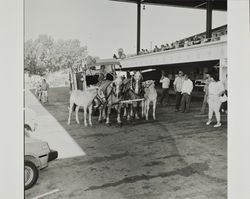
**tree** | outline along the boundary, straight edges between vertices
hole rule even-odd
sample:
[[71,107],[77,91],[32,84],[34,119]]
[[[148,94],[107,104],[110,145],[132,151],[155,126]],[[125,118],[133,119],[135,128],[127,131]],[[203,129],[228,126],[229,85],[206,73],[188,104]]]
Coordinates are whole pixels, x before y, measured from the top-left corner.
[[41,35],[35,40],[27,40],[25,43],[24,67],[29,70],[31,74],[35,74],[39,72],[48,70],[49,71],[55,71],[71,67],[75,64],[84,59],[87,55],[87,46],[81,46],[80,41],[76,39],[72,40],[65,40],[67,41],[61,40],[55,41],[51,36],[45,35]]

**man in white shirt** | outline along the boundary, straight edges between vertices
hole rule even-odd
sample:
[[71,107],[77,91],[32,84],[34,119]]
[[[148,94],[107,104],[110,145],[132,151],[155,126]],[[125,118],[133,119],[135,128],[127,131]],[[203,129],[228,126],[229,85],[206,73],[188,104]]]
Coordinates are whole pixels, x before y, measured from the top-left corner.
[[175,104],[176,111],[179,111],[180,104],[182,95],[181,94],[182,87],[184,79],[183,74],[183,72],[181,71],[179,71],[178,75],[175,79],[173,85],[174,83],[174,89],[176,93],[176,106]]
[[169,89],[170,81],[168,77],[164,74],[163,74],[160,80],[160,83],[162,83],[162,95],[160,101],[160,105],[163,105],[163,101],[166,96],[166,102],[168,105],[169,93]]
[[193,83],[189,78],[187,74],[185,74],[184,79],[184,80],[181,91],[182,96],[181,103],[181,111],[182,113],[187,112],[189,112],[189,108],[191,99],[191,93],[193,89]]

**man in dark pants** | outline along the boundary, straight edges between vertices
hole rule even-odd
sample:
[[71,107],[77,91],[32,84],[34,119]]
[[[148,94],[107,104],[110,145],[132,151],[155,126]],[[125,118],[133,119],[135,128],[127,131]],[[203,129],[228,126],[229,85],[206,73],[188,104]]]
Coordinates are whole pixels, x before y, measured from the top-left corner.
[[181,111],[182,113],[187,112],[189,112],[190,103],[191,99],[191,93],[193,89],[193,82],[189,79],[188,75],[185,75],[184,78],[184,80],[181,93],[182,93],[181,106]]
[[175,107],[176,111],[179,111],[181,99],[182,95],[181,92],[184,79],[183,74],[183,72],[181,71],[179,71],[178,75],[175,79],[173,85],[174,83],[174,89],[176,93],[176,103]]

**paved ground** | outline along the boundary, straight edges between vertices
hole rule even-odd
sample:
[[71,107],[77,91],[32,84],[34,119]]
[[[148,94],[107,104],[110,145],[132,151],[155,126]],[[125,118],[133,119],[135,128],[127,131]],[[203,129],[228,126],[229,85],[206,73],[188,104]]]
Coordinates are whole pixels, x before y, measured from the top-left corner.
[[[51,163],[50,166],[41,172],[37,184],[25,193],[27,199],[58,189],[59,191],[46,197],[53,199],[69,198],[90,199],[211,199],[223,199],[227,198],[227,129],[226,115],[222,116],[222,120],[223,126],[216,129],[211,126],[205,126],[206,116],[198,116],[199,109],[201,105],[199,102],[192,103],[192,108],[190,113],[175,113],[173,106],[157,108],[157,120],[146,121],[142,120],[129,124],[125,122],[122,128],[116,126],[115,124],[109,127],[104,124],[97,124],[97,117],[93,117],[93,127],[84,127],[83,124],[77,125],[73,115],[71,126],[67,126],[67,118],[68,114],[67,109],[69,96],[67,88],[54,88],[49,91],[50,98],[50,102],[44,106],[56,119],[59,123],[72,137],[87,155],[72,158],[60,159]],[[80,113],[80,119],[83,120],[83,114]],[[65,145],[66,148],[70,146]]]
[[[48,142],[50,147],[56,149],[61,152],[59,153],[58,158],[66,158],[85,155],[85,154],[79,145],[78,146],[74,140],[53,116],[45,109],[37,99],[31,92],[30,90],[27,90],[25,96],[25,102],[26,106],[32,109],[36,114],[36,120],[38,124],[39,124],[37,129],[32,135],[33,138],[36,138]],[[64,147],[67,146],[69,147]]]

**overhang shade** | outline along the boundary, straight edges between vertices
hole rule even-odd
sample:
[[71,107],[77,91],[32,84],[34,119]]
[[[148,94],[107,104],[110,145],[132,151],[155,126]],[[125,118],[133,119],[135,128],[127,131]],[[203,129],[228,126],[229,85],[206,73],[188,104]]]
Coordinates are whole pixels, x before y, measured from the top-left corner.
[[[112,1],[121,2],[136,3],[140,2],[142,4],[147,4],[163,6],[169,6],[180,7],[198,9],[206,9],[207,0],[110,0]],[[213,10],[222,11],[227,11],[227,0],[211,0],[212,2],[212,8]]]

